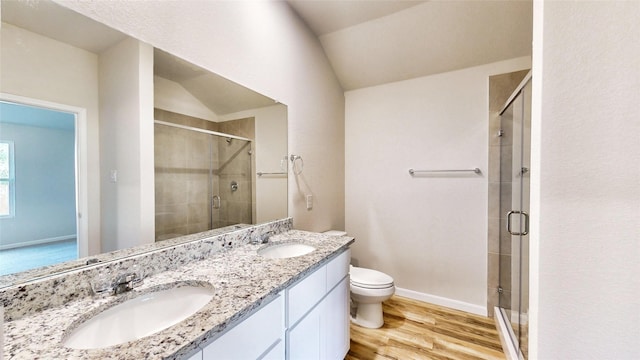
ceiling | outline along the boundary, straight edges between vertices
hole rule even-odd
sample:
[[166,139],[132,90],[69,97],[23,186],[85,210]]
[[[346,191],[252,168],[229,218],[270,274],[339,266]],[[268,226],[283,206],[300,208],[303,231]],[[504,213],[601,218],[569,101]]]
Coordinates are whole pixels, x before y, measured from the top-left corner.
[[[531,54],[532,22],[532,0],[461,0],[457,1],[349,0],[287,0],[287,2],[317,36],[343,88],[349,90],[415,78],[484,64]],[[18,26],[71,44],[98,53],[123,38],[123,34],[75,13],[47,0],[2,1],[2,20]],[[216,104],[212,103],[213,99],[210,92],[195,96],[219,115],[234,112],[246,105],[229,103],[228,99]],[[165,74],[180,72],[175,69],[175,61],[161,59],[156,66],[156,71]],[[200,77],[180,84],[192,92],[200,92],[205,78]],[[231,95],[243,89],[221,89],[214,93]],[[227,108],[221,109],[222,104],[228,104]]]
[[277,104],[274,100],[213,73],[158,49],[154,49],[154,74],[177,83],[210,109],[218,116],[236,113],[244,110],[260,108]]
[[[1,4],[2,8],[2,21],[43,36],[63,42],[96,54],[101,53],[112,46],[125,39],[127,35],[48,0],[10,1],[3,0]],[[194,65],[158,49],[154,49],[154,74],[177,83],[218,116],[274,105],[275,101],[229,80]]]
[[324,0],[286,0],[317,36],[343,88],[350,90],[450,71],[518,57],[531,55],[532,26],[532,0],[403,1],[383,0],[342,1]]

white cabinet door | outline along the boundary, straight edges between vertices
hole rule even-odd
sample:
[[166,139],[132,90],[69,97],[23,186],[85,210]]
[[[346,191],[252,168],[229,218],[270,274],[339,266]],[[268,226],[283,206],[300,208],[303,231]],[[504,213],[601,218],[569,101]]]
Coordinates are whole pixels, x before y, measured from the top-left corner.
[[194,353],[190,356],[185,359],[186,360],[202,360],[202,350],[200,350]]
[[284,305],[283,296],[279,295],[278,297],[246,319],[241,322],[208,345],[203,348],[203,360],[216,360],[257,359],[269,349],[277,342],[282,340],[284,326],[283,325],[283,307]]
[[321,306],[317,306],[296,324],[293,328],[288,331],[287,338],[288,350],[288,360],[320,360],[321,345],[320,334],[320,324]]
[[329,293],[323,302],[322,307],[321,325],[323,337],[323,341],[322,347],[325,352],[322,356],[323,359],[332,360],[343,359],[348,351],[350,346],[349,309],[349,277],[344,277],[342,281]]
[[[330,360],[344,359],[350,345],[349,320],[349,287],[348,266],[351,252],[348,250],[335,258],[329,263],[298,283],[288,290],[288,311],[289,317],[287,337],[288,359],[293,360],[311,360],[315,359]],[[305,314],[311,307],[311,311]]]
[[260,360],[284,360],[285,358],[285,342],[283,338],[281,341],[280,341],[262,357],[261,356]]

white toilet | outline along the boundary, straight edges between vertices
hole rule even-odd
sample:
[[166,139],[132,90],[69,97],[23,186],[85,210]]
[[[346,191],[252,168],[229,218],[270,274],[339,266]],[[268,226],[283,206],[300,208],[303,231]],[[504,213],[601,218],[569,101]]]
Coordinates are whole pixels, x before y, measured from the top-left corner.
[[[383,319],[382,302],[387,300],[394,294],[395,290],[394,281],[392,277],[382,272],[370,269],[350,266],[350,292],[353,305],[356,308],[355,315],[352,311],[351,321],[357,325],[369,328],[380,328],[384,324]],[[347,232],[332,230],[324,233],[328,235],[341,236],[345,236]]]

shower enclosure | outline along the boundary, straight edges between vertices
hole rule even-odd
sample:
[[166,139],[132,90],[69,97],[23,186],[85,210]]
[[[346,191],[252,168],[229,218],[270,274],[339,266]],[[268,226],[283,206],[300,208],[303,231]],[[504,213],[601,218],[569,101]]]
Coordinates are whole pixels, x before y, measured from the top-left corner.
[[500,115],[501,136],[500,197],[500,212],[503,223],[500,236],[499,293],[499,310],[497,316],[507,330],[507,334],[503,334],[515,354],[511,357],[527,358],[528,348],[529,279],[529,217],[531,126],[531,82],[529,73],[512,95]]
[[246,138],[167,122],[155,121],[155,182],[156,212],[156,241],[177,237],[240,223],[251,224],[253,211],[252,198],[253,189],[252,178],[252,141]]

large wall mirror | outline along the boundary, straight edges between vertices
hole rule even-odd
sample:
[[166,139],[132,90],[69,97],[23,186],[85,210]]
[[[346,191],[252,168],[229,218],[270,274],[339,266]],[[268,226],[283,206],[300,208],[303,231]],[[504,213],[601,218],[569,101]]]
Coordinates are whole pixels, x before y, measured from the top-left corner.
[[220,232],[287,217],[287,110],[286,106],[162,50],[153,47],[47,0],[2,1],[0,92],[0,287],[87,265],[88,260],[105,261],[176,243],[181,236],[215,229]]

